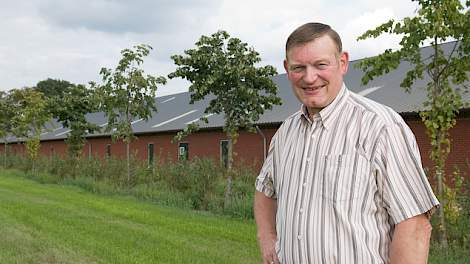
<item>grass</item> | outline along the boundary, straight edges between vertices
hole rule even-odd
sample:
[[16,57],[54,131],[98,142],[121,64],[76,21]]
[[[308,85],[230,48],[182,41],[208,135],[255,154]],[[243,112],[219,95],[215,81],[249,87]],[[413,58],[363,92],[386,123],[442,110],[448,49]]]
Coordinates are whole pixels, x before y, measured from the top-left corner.
[[470,263],[470,249],[465,249],[459,246],[451,246],[447,250],[443,250],[437,247],[432,247],[430,251],[429,262],[431,264],[466,264]]
[[93,193],[108,195],[132,196],[145,201],[165,206],[208,211],[218,214],[248,219],[253,219],[253,204],[254,184],[256,176],[252,167],[247,166],[238,167],[231,171],[232,177],[232,194],[228,204],[225,203],[225,195],[227,171],[212,159],[203,159],[195,158],[190,161],[161,163],[149,168],[147,163],[136,159],[132,159],[132,174],[130,181],[126,173],[127,169],[125,161],[111,158],[104,161],[96,158],[86,158],[78,160],[65,160],[58,156],[46,157],[40,157],[36,164],[35,173],[31,173],[32,163],[28,158],[20,155],[8,155],[5,168],[18,169],[24,172],[26,177],[38,182],[63,185],[74,185]]
[[0,258],[0,263],[259,263],[260,259],[255,236],[255,226],[253,220],[240,220],[204,213],[159,206],[127,197],[95,195],[75,186],[41,184],[21,177],[23,173],[12,170],[0,171]]
[[[25,178],[25,174],[17,170],[0,170],[0,263],[165,263],[261,263],[255,236],[255,226],[253,220],[236,219],[204,212],[168,207],[140,200],[139,196],[116,194],[113,190],[105,191],[109,187],[98,185],[104,190],[97,193],[89,186],[98,187],[85,182],[81,184],[64,181],[63,184],[42,184]],[[451,264],[470,263],[470,198],[466,195],[461,197],[462,219],[448,231],[454,239],[447,250],[439,249],[434,241],[430,251],[429,264]],[[146,193],[145,188],[139,192]],[[169,205],[175,205],[170,200]]]

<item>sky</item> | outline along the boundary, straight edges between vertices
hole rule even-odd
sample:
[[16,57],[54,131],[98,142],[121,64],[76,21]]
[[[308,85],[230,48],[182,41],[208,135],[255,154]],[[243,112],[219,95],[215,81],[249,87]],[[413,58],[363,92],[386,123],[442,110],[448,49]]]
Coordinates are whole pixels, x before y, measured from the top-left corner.
[[[147,44],[153,47],[143,66],[146,73],[157,76],[166,76],[177,68],[170,57],[176,54],[183,54],[184,50],[193,48],[201,35],[210,35],[218,30],[225,30],[233,37],[237,37],[260,53],[262,60],[261,65],[274,65],[280,73],[284,73],[283,65],[285,40],[296,27],[308,22],[320,22],[328,24],[339,33],[342,38],[344,50],[348,51],[351,60],[377,55],[386,49],[399,47],[397,36],[384,36],[380,38],[356,42],[356,38],[367,30],[375,27],[393,18],[398,20],[408,16],[413,16],[416,10],[416,4],[410,0],[359,0],[351,1],[329,0],[291,0],[287,1],[273,0],[135,0],[42,0],[12,1],[0,0],[0,90],[33,86],[38,82],[49,78],[66,80],[75,83],[86,84],[90,81],[100,82],[99,72],[102,67],[114,68],[121,57],[120,50],[140,44]],[[180,79],[173,79],[157,90],[157,96],[187,91],[189,83]]]

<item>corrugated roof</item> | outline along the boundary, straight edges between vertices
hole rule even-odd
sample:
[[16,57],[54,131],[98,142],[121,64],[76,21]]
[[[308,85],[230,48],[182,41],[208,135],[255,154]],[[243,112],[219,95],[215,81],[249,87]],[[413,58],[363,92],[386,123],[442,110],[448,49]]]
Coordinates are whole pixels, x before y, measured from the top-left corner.
[[[426,95],[426,84],[430,79],[419,80],[415,83],[411,93],[406,93],[400,84],[411,65],[403,62],[396,70],[375,79],[366,86],[361,85],[362,71],[354,66],[361,60],[350,62],[348,73],[343,80],[351,91],[361,94],[371,99],[391,107],[396,111],[400,113],[416,112],[421,109]],[[190,123],[195,122],[204,115],[204,111],[210,100],[208,99],[191,104],[189,91],[182,93],[158,97],[155,100],[158,112],[153,114],[152,118],[146,122],[140,119],[133,121],[132,127],[136,134],[161,132],[182,130]],[[286,74],[280,74],[272,78],[278,88],[278,95],[282,100],[282,105],[274,107],[261,116],[257,124],[278,124],[300,109],[300,103],[294,95]],[[47,130],[41,135],[41,140],[50,140],[65,139],[69,130],[56,122],[52,121],[46,126]],[[223,126],[223,115],[207,115],[209,123],[200,126],[204,128],[217,128]],[[102,127],[106,126],[107,121],[103,113],[91,113],[86,116],[89,121]],[[423,59],[430,54],[431,47],[422,48]],[[441,45],[446,52],[453,46],[453,42]],[[470,96],[467,92],[464,96],[465,101],[470,102]],[[101,136],[106,134],[97,133],[89,136]],[[16,141],[15,137],[10,137],[8,142]]]

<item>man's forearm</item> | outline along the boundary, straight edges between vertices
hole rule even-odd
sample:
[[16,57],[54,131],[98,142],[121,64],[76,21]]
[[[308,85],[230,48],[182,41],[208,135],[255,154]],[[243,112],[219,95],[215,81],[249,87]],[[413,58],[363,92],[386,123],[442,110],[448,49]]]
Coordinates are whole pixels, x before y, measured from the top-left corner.
[[406,264],[411,263],[416,264],[427,263],[429,248],[431,232],[432,229],[428,219],[425,215],[418,215],[402,222],[396,225],[393,236],[390,251],[390,256],[391,264]]
[[267,234],[276,234],[275,225],[275,221],[276,211],[277,207],[276,200],[266,197],[263,193],[256,191],[255,196],[254,209],[254,213],[257,226],[258,230],[258,235]]
[[277,205],[276,200],[267,197],[262,193],[257,191],[255,194],[254,211],[258,232],[258,239],[263,260],[263,264],[280,264],[275,248],[275,244],[277,240],[276,225],[276,215]]

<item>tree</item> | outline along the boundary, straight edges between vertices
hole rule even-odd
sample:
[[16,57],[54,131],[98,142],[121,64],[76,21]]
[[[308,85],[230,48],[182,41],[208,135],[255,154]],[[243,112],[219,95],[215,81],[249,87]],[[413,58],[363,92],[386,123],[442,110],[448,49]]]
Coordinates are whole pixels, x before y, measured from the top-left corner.
[[[209,36],[202,36],[196,44],[196,48],[184,51],[185,55],[175,55],[171,57],[178,67],[174,72],[170,74],[169,78],[181,77],[191,82],[189,89],[191,98],[190,104],[208,97],[211,98],[208,107],[204,110],[205,115],[199,120],[208,124],[207,116],[211,114],[224,114],[223,130],[229,139],[229,148],[227,186],[225,200],[226,205],[230,203],[232,177],[230,171],[232,167],[233,155],[233,145],[236,144],[240,128],[255,132],[255,123],[266,110],[271,109],[273,105],[281,104],[280,98],[276,96],[277,87],[269,77],[277,74],[276,69],[271,66],[258,67],[255,65],[262,60],[256,51],[238,38],[231,38],[226,31],[219,31]],[[179,133],[176,138],[179,139],[199,129],[198,123],[192,123],[183,131]]]
[[[470,16],[468,12],[470,1],[466,0],[465,9],[459,0],[416,0],[419,5],[416,16],[411,18],[407,17],[400,21],[391,20],[361,35],[358,39],[375,38],[384,33],[395,34],[401,36],[400,49],[393,51],[389,49],[377,56],[363,60],[359,65],[365,73],[361,81],[365,84],[374,78],[397,68],[401,61],[405,61],[415,66],[406,73],[401,85],[409,93],[414,82],[423,78],[425,72],[431,78],[426,87],[427,91],[427,98],[424,103],[424,110],[420,114],[430,138],[432,149],[431,158],[434,163],[433,172],[437,179],[438,189],[438,196],[441,201],[441,206],[438,213],[439,221],[439,241],[442,246],[447,247],[447,237],[444,211],[451,209],[447,206],[454,203],[447,203],[445,194],[448,187],[445,182],[445,163],[450,150],[449,129],[455,125],[458,112],[462,105],[462,92],[467,89],[466,84],[470,67],[470,41],[469,34]],[[427,58],[422,58],[419,47],[429,42],[433,53]],[[452,45],[451,51],[447,53],[443,51],[440,45],[450,40],[456,40],[448,45]]]
[[130,144],[135,138],[131,122],[137,119],[143,119],[147,121],[157,109],[155,105],[155,96],[158,84],[166,84],[166,80],[163,76],[156,77],[149,75],[145,75],[144,71],[140,68],[143,62],[144,57],[148,55],[152,47],[148,45],[141,44],[136,46],[132,49],[125,49],[120,52],[122,56],[115,70],[104,68],[101,69],[100,74],[102,77],[103,84],[99,86],[92,82],[92,87],[95,87],[100,100],[101,106],[107,117],[108,121],[106,128],[106,132],[112,132],[112,136],[113,140],[117,140],[122,139],[126,145],[127,170],[128,182],[131,178],[130,163]]
[[15,112],[13,108],[9,102],[9,94],[0,90],[0,136],[3,140],[4,146],[4,168],[7,164],[8,137],[13,133],[13,125],[12,120],[14,116]]
[[92,90],[88,89],[83,85],[71,85],[60,95],[55,95],[49,98],[49,104],[53,117],[57,119],[57,121],[61,123],[64,128],[68,128],[70,131],[66,140],[69,156],[74,161],[78,159],[85,144],[86,140],[85,136],[99,130],[98,126],[87,121],[86,114],[97,111],[97,100]]
[[40,146],[40,137],[44,127],[45,123],[51,119],[50,113],[48,110],[46,101],[42,93],[31,88],[23,88],[25,89],[12,90],[11,94],[12,98],[13,108],[17,110],[12,120],[14,126],[13,131],[16,136],[26,138],[26,149],[29,157],[32,163],[32,168],[31,168],[33,175],[35,172],[35,163],[37,159]]
[[54,79],[48,78],[48,79],[40,81],[37,83],[34,89],[38,91],[43,93],[44,97],[48,98],[53,97],[62,97],[67,91],[70,87],[74,86],[73,84],[65,80]]
[[85,117],[86,114],[97,110],[95,96],[93,96],[92,90],[88,89],[83,85],[76,85],[68,81],[49,78],[37,83],[35,90],[42,92],[46,98],[48,107],[52,113],[52,117],[56,118],[58,122],[62,123],[63,127],[70,129],[66,142],[68,146],[69,157],[73,160],[78,159],[86,141],[85,137],[87,133],[92,133],[98,130],[99,127],[88,122]]

